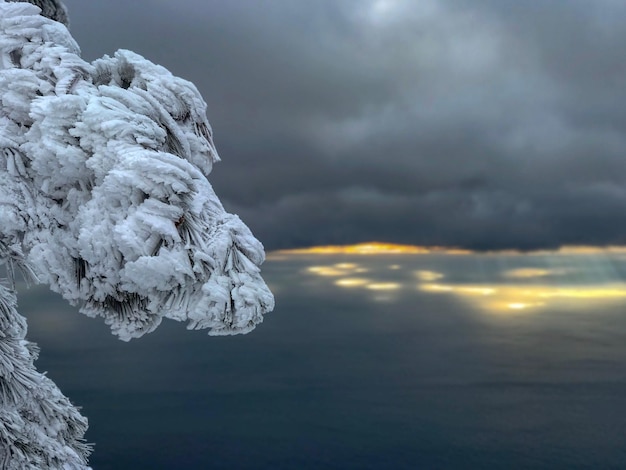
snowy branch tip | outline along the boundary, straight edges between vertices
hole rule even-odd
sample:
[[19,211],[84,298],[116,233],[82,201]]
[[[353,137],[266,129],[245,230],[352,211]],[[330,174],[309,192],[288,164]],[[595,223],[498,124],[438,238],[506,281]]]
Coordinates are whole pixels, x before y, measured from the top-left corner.
[[188,322],[188,328],[209,328],[212,335],[245,333],[253,329],[274,306],[274,298],[261,277],[259,267],[264,259],[263,247],[238,217],[225,211],[208,180],[213,164],[219,160],[206,114],[206,106],[195,86],[132,52],[123,50],[89,64],[80,58],[78,47],[64,25],[40,15],[38,8],[28,3],[0,3],[0,144],[4,158],[0,158],[0,240],[8,246],[17,246],[23,251],[41,279],[90,316],[101,316],[121,339],[128,340],[154,330],[164,317]]

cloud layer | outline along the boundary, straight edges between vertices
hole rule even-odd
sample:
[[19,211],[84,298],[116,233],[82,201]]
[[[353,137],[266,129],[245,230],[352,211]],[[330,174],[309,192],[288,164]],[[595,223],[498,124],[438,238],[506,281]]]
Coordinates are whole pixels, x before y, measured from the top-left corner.
[[614,0],[537,2],[533,0],[420,0],[317,0],[313,2],[235,0],[170,2],[148,0],[95,2],[67,1],[73,33],[89,60],[122,48],[132,49],[197,84],[209,105],[209,116],[223,161],[214,170],[212,184],[228,209],[240,214],[269,249],[375,240],[430,245],[451,245],[476,249],[553,247],[565,244],[626,244],[626,158],[626,63],[624,56],[626,4]]

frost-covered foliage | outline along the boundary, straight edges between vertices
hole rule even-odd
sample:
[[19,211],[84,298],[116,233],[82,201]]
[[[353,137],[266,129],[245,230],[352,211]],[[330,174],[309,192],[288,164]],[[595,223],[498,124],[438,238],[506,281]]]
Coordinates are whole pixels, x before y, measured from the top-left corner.
[[[208,328],[213,335],[246,333],[253,329],[274,306],[273,296],[261,278],[259,267],[264,259],[264,249],[238,217],[225,211],[207,179],[214,162],[219,160],[205,113],[206,105],[193,84],[172,75],[167,70],[129,51],[122,50],[89,64],[81,59],[79,48],[64,25],[67,21],[65,9],[58,0],[0,0],[0,261],[11,274],[14,266],[33,266],[36,276],[89,316],[102,316],[115,334],[125,341],[154,330],[164,317],[187,322],[189,328]],[[89,449],[82,441],[87,422],[51,382],[32,367],[38,348],[25,340],[26,322],[15,310],[15,288],[0,285],[0,469],[85,469]]]
[[127,340],[155,329],[164,317],[189,322],[189,328],[211,328],[210,334],[248,333],[273,307],[273,297],[260,276],[259,266],[264,260],[263,248],[237,216],[225,212],[206,177],[218,158],[205,112],[205,103],[194,86],[132,52],[123,50],[89,64],[80,58],[79,49],[65,27],[38,14],[40,10],[27,3],[0,3],[0,57],[3,69],[0,75],[0,145],[6,157],[0,164],[0,176],[3,180],[0,213],[0,235],[14,244],[19,242],[41,278],[88,316],[102,316],[120,338]]
[[6,0],[12,2],[27,2],[35,5],[41,9],[41,15],[62,23],[68,27],[68,19],[67,10],[60,0]]
[[[15,292],[0,284],[0,468],[10,470],[73,469],[86,469],[89,448],[82,439],[87,427],[87,421],[60,391],[53,382],[35,369],[33,363],[39,353],[36,345],[25,340],[27,327],[25,318],[17,313]],[[18,246],[8,246],[0,241],[0,263],[8,263],[11,275],[14,265],[20,266],[25,276],[30,276],[30,271],[23,263],[23,256]]]

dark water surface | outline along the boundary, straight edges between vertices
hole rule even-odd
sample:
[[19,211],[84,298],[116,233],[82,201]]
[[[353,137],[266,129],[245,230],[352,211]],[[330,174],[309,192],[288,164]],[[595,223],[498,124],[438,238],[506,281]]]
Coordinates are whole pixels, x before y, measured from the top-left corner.
[[624,261],[618,256],[571,257],[429,256],[293,257],[270,260],[264,266],[264,275],[277,297],[277,308],[258,329],[246,336],[213,338],[169,321],[144,338],[126,344],[112,337],[103,322],[84,317],[42,287],[22,292],[19,309],[29,320],[29,338],[42,347],[38,368],[45,371],[90,419],[89,441],[97,443],[91,461],[94,469],[465,469],[469,468],[522,469],[626,468],[626,290],[623,285]]

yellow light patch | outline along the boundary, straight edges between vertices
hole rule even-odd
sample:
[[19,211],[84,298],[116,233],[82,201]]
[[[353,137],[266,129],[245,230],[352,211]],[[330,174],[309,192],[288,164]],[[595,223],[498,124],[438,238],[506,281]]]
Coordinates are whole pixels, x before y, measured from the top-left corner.
[[460,293],[472,295],[492,295],[496,293],[497,289],[491,287],[475,286],[466,286],[464,287],[460,287],[457,289]]
[[588,287],[590,286],[571,288],[557,288],[549,290],[540,294],[540,297],[545,298],[558,298],[581,299],[605,299],[626,298],[626,285],[622,285],[619,287]]
[[444,277],[445,276],[441,273],[433,271],[424,270],[420,270],[415,272],[415,274],[418,278],[419,280],[427,282],[430,282],[438,280]]
[[307,267],[307,271],[316,275],[328,277],[341,276],[345,275],[345,271],[335,268],[331,266],[312,266],[308,268]]
[[366,279],[360,278],[344,278],[336,280],[334,284],[340,287],[352,288],[353,287],[362,287],[367,285],[370,281]]
[[[527,267],[512,268],[502,272],[497,269],[493,272],[497,278],[499,272],[508,282],[502,283],[502,277],[496,282],[468,283],[454,283],[444,282],[447,272],[424,269],[390,272],[402,269],[400,264],[385,264],[379,267],[377,262],[355,262],[356,257],[346,257],[346,261],[310,266],[305,271],[316,276],[331,278],[334,285],[339,288],[361,289],[372,292],[372,299],[393,300],[402,288],[409,286],[424,292],[452,295],[471,303],[481,311],[494,313],[539,312],[549,308],[558,308],[572,310],[591,308],[612,302],[624,302],[626,298],[626,283],[621,281],[606,282],[610,279],[617,279],[614,271],[599,269],[601,258],[586,259],[590,253],[626,253],[626,248],[616,247],[605,249],[582,247],[571,247],[552,252],[550,258],[541,260],[549,267],[528,267],[528,261],[523,261]],[[349,252],[353,254],[394,253],[402,252],[397,245],[370,243],[341,248],[341,253]],[[572,272],[584,275],[585,282],[593,275],[598,280],[575,285],[561,282],[558,277],[549,277]],[[427,253],[446,254],[421,247],[412,247],[404,253]],[[493,257],[496,253],[490,253],[482,256]],[[506,258],[503,262],[514,262]],[[532,263],[539,262],[531,257]],[[590,272],[585,271],[588,264]]]
[[526,310],[549,306],[568,305],[568,307],[585,306],[613,301],[617,299],[626,299],[626,284],[620,283],[598,286],[559,287],[555,286],[501,285],[451,285],[428,283],[417,287],[423,291],[437,293],[452,293],[475,303],[483,310],[494,311]]
[[358,265],[354,263],[338,263],[332,266],[336,267],[335,268],[343,270],[353,270],[358,268]]
[[383,291],[387,291],[400,289],[401,287],[400,283],[395,283],[391,282],[381,283],[374,282],[372,283],[368,283],[365,287],[370,290]]

